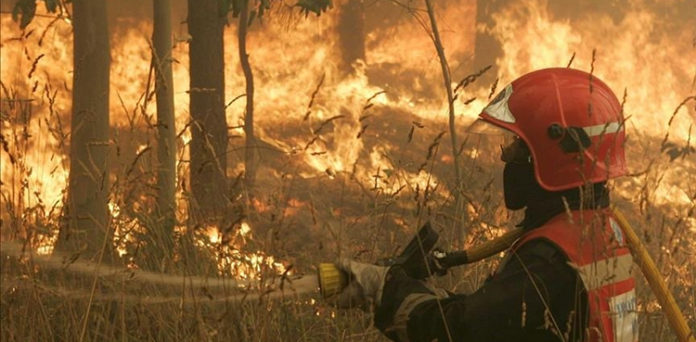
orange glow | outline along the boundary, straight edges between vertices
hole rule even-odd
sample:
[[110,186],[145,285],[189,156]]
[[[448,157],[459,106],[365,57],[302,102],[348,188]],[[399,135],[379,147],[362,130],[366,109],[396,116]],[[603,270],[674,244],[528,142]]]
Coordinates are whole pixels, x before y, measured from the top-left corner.
[[[336,14],[330,13],[312,19],[272,15],[251,28],[247,44],[255,77],[257,138],[290,156],[298,177],[341,179],[337,175],[350,175],[364,188],[391,194],[403,189],[435,189],[441,198],[452,198],[449,179],[427,168],[418,172],[404,167],[399,160],[405,141],[389,141],[371,125],[363,136],[365,116],[375,113],[407,113],[441,131],[447,130],[447,109],[438,59],[430,38],[416,19],[406,13],[397,21],[366,33],[366,60],[359,62],[354,73],[346,75],[338,68]],[[656,13],[648,8],[649,2],[634,0],[618,21],[603,13],[571,20],[554,18],[547,7],[551,0],[528,0],[516,2],[491,15],[496,25],[489,33],[501,43],[502,55],[489,62],[498,66],[498,89],[522,74],[538,68],[566,66],[574,55],[572,67],[593,72],[607,82],[620,98],[626,88],[625,116],[630,117],[626,127],[629,138],[629,166],[632,172],[643,171],[647,158],[659,158],[659,147],[650,147],[654,155],[644,156],[645,140],[659,140],[669,131],[669,141],[683,145],[696,142],[695,109],[692,102],[678,112],[669,128],[667,124],[677,104],[695,92],[696,56],[693,30],[668,31]],[[63,205],[68,178],[68,153],[72,72],[72,29],[69,22],[59,21],[47,28],[50,18],[37,17],[24,33],[6,14],[2,14],[0,59],[2,84],[19,99],[31,99],[31,105],[8,110],[10,93],[1,92],[3,116],[6,112],[13,120],[3,118],[1,130],[14,156],[0,152],[3,201],[9,198],[17,212],[39,205],[59,208],[52,214],[43,215],[54,220]],[[154,99],[145,95],[152,90],[149,37],[152,27],[151,22],[130,22],[111,35],[111,124],[117,132],[140,132],[128,153],[139,153],[153,141],[146,128],[157,120]],[[177,132],[181,131],[177,148],[177,233],[184,230],[189,217],[188,190],[181,186],[188,181],[190,130],[185,128],[189,120],[188,34],[184,23],[174,31],[173,69]],[[476,44],[476,0],[440,1],[438,20],[454,83],[484,65],[470,65]],[[245,222],[238,227],[229,245],[219,246],[224,239],[217,227],[206,227],[200,247],[218,246],[220,272],[251,280],[266,271],[284,272],[286,265],[261,251],[245,252],[245,242],[253,237],[253,229]],[[664,170],[662,178],[646,175],[655,204],[669,204],[682,209],[693,204],[694,182],[688,176],[696,163],[692,155]],[[244,93],[245,80],[239,66],[235,26],[225,26],[225,97],[228,102]],[[489,84],[476,85],[462,90],[455,105],[457,123],[461,128],[473,120],[488,101]],[[132,231],[143,231],[140,223],[124,214],[126,208],[115,195],[110,205],[119,255],[128,254],[124,243],[133,241]],[[238,99],[225,108],[231,145],[241,147],[245,98]],[[617,186],[621,196],[636,201],[642,180],[621,180]],[[228,175],[233,176],[243,171],[243,154],[230,147]],[[286,216],[300,215],[310,205],[304,199],[293,198],[287,203]],[[439,167],[450,168],[455,158],[443,147],[434,159]],[[252,207],[260,214],[271,212],[273,204],[255,198]],[[56,235],[47,234],[38,251],[50,254]],[[477,159],[487,151],[473,147],[463,150],[463,157]],[[388,69],[394,78],[384,80],[369,74],[374,69]],[[296,134],[284,136],[277,129],[291,126]],[[138,209],[148,208],[148,199],[138,198]],[[696,233],[696,220],[687,217],[686,224]],[[121,175],[131,160],[121,165],[112,173]],[[311,108],[307,107],[314,89],[318,92]],[[340,208],[330,208],[337,216],[347,211]],[[143,169],[153,165],[145,159]],[[462,101],[477,97],[466,106]],[[18,119],[30,112],[27,121]]]
[[285,264],[275,260],[275,258],[261,251],[252,252],[240,251],[246,243],[246,239],[252,238],[251,229],[247,222],[242,222],[234,233],[231,239],[225,241],[219,230],[213,226],[206,227],[205,234],[208,238],[208,242],[198,240],[199,245],[205,247],[213,249],[217,255],[218,261],[218,272],[222,275],[230,275],[238,279],[248,280],[253,279],[259,279],[265,271],[280,274],[287,272]]

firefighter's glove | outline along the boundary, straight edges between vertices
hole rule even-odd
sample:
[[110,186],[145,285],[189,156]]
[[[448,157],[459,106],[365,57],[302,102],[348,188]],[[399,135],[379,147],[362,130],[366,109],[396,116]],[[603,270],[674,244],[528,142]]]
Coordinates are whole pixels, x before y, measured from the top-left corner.
[[366,311],[372,305],[379,305],[381,298],[386,276],[390,267],[384,266],[378,266],[354,261],[346,258],[336,263],[339,269],[347,273],[349,281],[348,285],[338,294],[329,299],[330,303],[339,308],[360,308]]

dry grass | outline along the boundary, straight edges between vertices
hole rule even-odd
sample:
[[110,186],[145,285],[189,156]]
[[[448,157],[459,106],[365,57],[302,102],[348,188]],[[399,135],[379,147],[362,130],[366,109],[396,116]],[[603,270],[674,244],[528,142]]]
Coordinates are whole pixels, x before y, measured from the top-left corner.
[[[27,254],[20,258],[5,255],[2,259],[2,341],[133,341],[198,341],[202,340],[291,341],[378,341],[383,339],[371,325],[370,315],[357,311],[337,311],[321,303],[316,294],[294,294],[292,285],[267,266],[259,268],[260,285],[243,291],[248,297],[242,300],[224,298],[241,293],[235,286],[202,286],[193,282],[201,277],[226,280],[248,261],[223,252],[221,239],[212,244],[203,230],[188,222],[182,222],[180,229],[195,232],[194,237],[199,242],[193,255],[182,250],[187,233],[171,238],[180,253],[164,271],[180,280],[181,284],[165,284],[132,278],[128,272],[106,275],[74,272],[72,267],[50,267]],[[251,236],[240,237],[238,230],[233,230],[227,242],[242,254],[262,251],[292,265],[294,276],[313,273],[313,265],[321,261],[333,260],[340,254],[353,256],[366,261],[393,254],[424,219],[430,219],[443,234],[443,242],[457,241],[452,199],[439,190],[444,184],[424,189],[404,181],[408,172],[422,168],[441,179],[451,177],[441,151],[450,150],[439,146],[437,124],[426,123],[411,138],[410,148],[397,150],[384,156],[393,162],[393,170],[373,170],[374,182],[369,187],[347,172],[306,179],[298,176],[302,167],[285,155],[267,156],[267,165],[281,165],[286,172],[278,179],[270,168],[260,172],[259,183],[263,194],[255,207],[242,207],[245,219],[254,229]],[[656,184],[664,181],[665,167],[682,168],[687,174],[694,171],[694,163],[687,158],[670,162],[667,157],[659,158],[643,172],[615,183],[615,200],[631,215],[693,328],[695,320],[694,214],[694,203],[654,205]],[[506,222],[515,222],[502,208],[500,188],[490,171],[496,168],[494,158],[467,158],[464,169],[467,180],[464,194],[468,200],[470,234],[465,245],[492,238]],[[10,199],[33,192],[28,187],[15,190],[4,184],[2,239],[27,243],[28,248],[52,237],[59,224],[60,210],[37,201],[32,207],[20,207]],[[642,278],[638,277],[642,341],[671,341],[673,337],[665,320]],[[133,150],[131,162],[125,163],[128,180],[114,183],[113,198],[148,198],[141,195],[148,188],[149,170],[142,156]],[[498,261],[493,259],[457,271],[441,280],[442,285],[460,291],[473,291]],[[375,108],[372,126],[399,127],[392,136],[363,136],[367,145],[408,140],[410,120],[406,117],[397,122],[391,108]],[[137,237],[156,221],[134,208],[136,202],[120,200],[121,211],[113,224]],[[21,178],[30,169],[22,163],[24,153],[31,153],[30,148],[22,145],[22,124],[4,124],[3,134],[15,161],[15,174]],[[145,246],[138,238],[115,241],[125,247],[126,253],[120,263],[124,265],[158,265],[139,252]],[[277,288],[281,282],[287,289],[286,297],[272,299],[266,296],[270,288]],[[223,256],[232,258],[235,267],[225,267],[221,273],[217,264]],[[652,145],[631,148],[631,155],[656,148],[658,141]],[[637,206],[628,205],[624,194],[633,194]],[[4,118],[17,119],[16,112],[4,112]],[[477,147],[471,141],[464,154]]]
[[[195,205],[189,203],[186,188],[179,183],[180,219],[175,236],[166,237],[178,252],[166,260],[155,259],[146,251],[155,244],[147,232],[157,230],[158,219],[151,214],[154,177],[153,126],[141,102],[129,109],[123,105],[131,125],[114,130],[111,202],[120,209],[111,222],[117,237],[113,244],[125,253],[115,266],[124,271],[106,274],[73,271],[77,263],[90,257],[58,259],[66,266],[54,267],[29,253],[18,256],[3,253],[1,261],[0,334],[1,341],[380,341],[385,340],[372,325],[370,314],[355,310],[337,311],[323,304],[315,292],[302,294],[289,280],[313,273],[315,264],[348,255],[368,262],[396,253],[425,220],[430,220],[441,233],[444,248],[461,248],[495,237],[520,217],[504,210],[499,179],[501,168],[487,140],[469,139],[463,147],[462,184],[465,215],[455,209],[452,181],[451,148],[441,134],[446,128],[441,121],[427,121],[401,109],[377,105],[364,106],[358,122],[363,148],[354,165],[342,171],[317,172],[303,162],[304,151],[283,151],[262,147],[256,202],[250,205],[238,202],[229,212],[231,226],[210,228],[197,222]],[[696,165],[690,145],[682,146],[636,133],[629,142],[629,159],[646,161],[640,172],[613,183],[614,199],[638,229],[692,327],[696,331],[696,189],[693,181]],[[51,175],[55,170],[42,169],[31,156],[43,152],[41,141],[49,136],[58,143],[46,157],[66,155],[69,134],[64,127],[67,114],[54,108],[56,93],[68,90],[47,84],[34,100],[33,110],[23,98],[32,88],[2,83],[2,141],[4,168],[1,191],[2,225],[0,233],[3,243],[14,241],[30,249],[53,242],[62,221],[62,202],[44,203],[37,194],[44,190],[28,180],[32,174]],[[308,132],[302,120],[263,127],[268,139],[295,143],[301,147],[322,143],[329,153],[341,142],[332,129],[350,118],[335,116]],[[641,276],[637,276],[641,341],[674,341],[665,319]],[[475,291],[500,259],[495,258],[453,271],[438,282],[449,289],[465,292]],[[253,253],[270,255],[291,269],[289,279],[267,263],[257,267],[247,257]],[[241,291],[231,280],[252,268],[260,282]],[[148,269],[178,283],[133,276],[128,267]],[[659,191],[664,184],[681,189],[689,201],[673,200]],[[241,147],[234,139],[230,145],[232,171],[242,162]],[[238,175],[233,173],[229,197],[237,200],[244,190]],[[188,174],[184,146],[180,146],[179,180]],[[391,167],[372,167],[370,151],[378,150],[383,164]],[[201,278],[214,282],[223,279],[230,282],[223,286],[200,285]],[[272,299],[268,292],[283,285],[286,295]],[[241,221],[253,228],[250,236],[242,234]],[[468,237],[459,245],[461,227],[467,227]],[[325,81],[322,77],[305,116],[309,116],[316,93]],[[416,183],[413,174],[431,175]],[[219,236],[213,242],[208,237],[213,230]],[[465,216],[468,222],[455,222]]]

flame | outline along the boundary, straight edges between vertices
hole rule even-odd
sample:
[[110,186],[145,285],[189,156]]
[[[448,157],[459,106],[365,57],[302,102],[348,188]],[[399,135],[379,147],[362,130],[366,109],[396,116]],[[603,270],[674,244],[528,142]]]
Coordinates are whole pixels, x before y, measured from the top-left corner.
[[240,226],[240,234],[242,237],[249,236],[251,229],[249,225],[245,222],[242,222]]
[[[548,0],[529,0],[514,3],[493,14],[495,25],[490,31],[502,44],[503,55],[495,61],[499,69],[500,84],[505,84],[522,74],[540,68],[566,66],[573,58],[572,67],[592,71],[609,85],[621,100],[624,88],[626,92],[624,115],[629,118],[626,130],[629,138],[627,157],[630,169],[640,172],[645,168],[646,156],[636,150],[648,146],[640,140],[647,139],[660,139],[668,132],[670,141],[683,146],[696,139],[692,126],[696,120],[696,107],[685,106],[670,120],[676,107],[687,96],[694,95],[696,75],[696,50],[693,45],[693,31],[669,28],[650,3],[637,1],[622,9],[623,15],[619,20],[612,19],[608,13],[594,13],[585,16],[579,15],[571,21],[555,19],[549,11]],[[688,196],[694,189],[683,177],[684,172],[694,172],[672,163],[670,168],[661,168],[662,179],[654,184],[652,200],[657,204],[688,205],[694,202]],[[630,198],[635,196],[629,186],[620,186],[620,192]],[[476,101],[470,105],[474,113],[478,113],[486,103]],[[694,158],[687,158],[686,163],[693,166]],[[656,154],[648,159],[658,159],[660,155]]]
[[[367,143],[361,136],[364,118],[377,108],[408,112],[443,129],[447,124],[447,106],[441,84],[440,65],[428,34],[419,26],[424,19],[405,14],[368,32],[366,39],[366,58],[355,65],[355,72],[345,76],[337,64],[336,14],[305,20],[272,15],[249,31],[248,45],[256,83],[256,118],[258,138],[296,157],[302,167],[297,175],[308,178],[349,172],[366,187],[394,194],[399,188],[437,188],[443,198],[451,197],[441,180],[428,170],[407,170],[391,157],[401,148],[392,142]],[[693,94],[696,52],[691,31],[669,29],[648,2],[632,0],[618,20],[602,13],[568,19],[554,18],[547,0],[517,1],[491,14],[495,25],[489,28],[476,27],[476,0],[455,0],[437,7],[440,29],[455,84],[472,69],[480,69],[484,65],[469,65],[475,52],[476,30],[486,30],[500,42],[503,52],[495,61],[501,86],[536,68],[566,66],[574,55],[572,66],[598,74],[620,97],[626,88],[625,115],[630,117],[626,131],[635,150],[629,150],[630,169],[640,171],[644,159],[636,150],[643,148],[642,140],[659,139],[669,132],[669,141],[683,145],[696,140],[692,128],[696,114],[693,106],[685,106],[670,120],[675,108],[685,97]],[[7,152],[0,153],[2,191],[18,210],[41,204],[61,207],[68,178],[67,144],[72,74],[72,26],[64,20],[46,28],[50,18],[37,16],[26,33],[2,13],[1,81],[21,98],[32,99],[29,118],[21,122],[20,106],[2,121],[2,131],[9,144],[15,164]],[[156,118],[154,101],[146,95],[153,88],[150,66],[149,22],[128,21],[119,23],[117,32],[111,36],[111,125],[118,129],[145,130]],[[175,29],[173,68],[177,132],[181,131],[178,149],[177,179],[187,179],[191,133],[187,126],[189,115],[188,37],[184,23]],[[260,251],[242,253],[244,240],[252,238],[252,228],[243,222],[236,233],[237,245],[223,246],[220,270],[248,278],[256,277],[265,269],[285,270],[283,264]],[[646,176],[656,204],[693,205],[693,187],[685,175],[693,170],[693,158],[685,159],[686,167],[676,166],[664,171],[664,177]],[[228,102],[244,92],[245,81],[239,67],[234,26],[225,27],[225,96]],[[457,121],[462,126],[475,117],[488,101],[488,85],[463,89],[456,104]],[[230,136],[243,137],[244,98],[228,103],[226,113]],[[130,241],[125,229],[137,224],[115,200],[109,205],[119,241]],[[188,194],[178,186],[176,220],[186,223],[188,216]],[[207,244],[218,245],[224,240],[217,228],[206,228]],[[285,125],[304,130],[304,134],[285,137],[273,129]],[[635,198],[635,185],[629,181],[619,188],[629,198]],[[242,159],[231,153],[230,170],[242,170]],[[466,156],[476,159],[486,153],[482,148],[465,149]],[[442,154],[438,160],[448,168],[453,162],[451,154]],[[148,141],[134,141],[135,153],[144,151]],[[308,106],[313,90],[318,89],[313,106]],[[696,232],[696,222],[688,218],[687,225]],[[291,202],[289,212],[305,204]],[[3,92],[3,115],[9,95]],[[41,250],[49,253],[50,245],[40,245]]]
[[[650,136],[663,136],[667,126],[667,117],[684,98],[694,92],[693,77],[696,70],[693,62],[696,58],[696,51],[693,46],[693,32],[688,30],[668,30],[648,4],[637,3],[626,8],[622,19],[616,22],[606,13],[594,13],[590,16],[580,17],[572,23],[567,20],[554,20],[548,10],[548,0],[529,0],[508,6],[493,16],[495,23],[493,33],[502,43],[504,55],[495,60],[500,69],[501,84],[505,84],[521,74],[540,68],[566,66],[575,53],[573,67],[589,71],[594,65],[594,73],[600,77],[621,97],[622,90],[626,88],[628,96],[624,109],[627,116],[631,116],[628,133],[644,134]],[[673,123],[674,138],[684,141],[689,138],[688,129],[696,115],[691,107],[690,116]]]
[[[112,199],[108,204],[108,208],[111,216],[111,224],[114,229],[112,241],[114,247],[119,256],[127,258],[127,266],[133,268],[136,266],[131,255],[129,253],[129,247],[131,247],[143,243],[136,238],[137,234],[144,234],[147,230],[140,221],[123,213],[121,207]],[[133,210],[138,210],[138,208],[134,206]]]
[[221,232],[215,225],[208,225],[204,230],[204,234],[208,241],[197,241],[200,246],[214,249],[218,258],[218,272],[222,275],[230,275],[238,279],[250,280],[251,279],[259,279],[264,272],[270,271],[276,274],[291,273],[287,271],[286,264],[282,262],[276,261],[274,257],[259,250],[253,252],[241,251],[247,240],[253,238],[251,228],[247,222],[242,222],[232,238],[225,242]]
[[120,207],[116,204],[112,202],[109,202],[108,204],[108,208],[111,215],[114,219],[117,219],[120,215]]

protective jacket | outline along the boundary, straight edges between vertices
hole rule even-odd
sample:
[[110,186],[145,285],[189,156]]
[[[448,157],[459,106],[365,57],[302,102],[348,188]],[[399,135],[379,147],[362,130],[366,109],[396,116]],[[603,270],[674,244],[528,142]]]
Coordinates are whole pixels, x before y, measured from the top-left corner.
[[387,275],[382,300],[375,312],[375,325],[394,341],[536,341],[637,342],[634,281],[630,273],[632,261],[620,230],[606,209],[598,208],[557,213],[532,229],[513,245],[497,271],[475,292],[467,295],[446,293],[409,277],[397,266]]
[[560,214],[539,228],[531,231],[520,239],[512,248],[512,255],[521,246],[536,239],[545,239],[561,249],[568,259],[570,264],[577,272],[585,288],[589,310],[588,325],[585,329],[585,342],[638,342],[638,334],[635,291],[635,281],[631,274],[633,262],[630,252],[626,246],[622,231],[615,220],[607,210],[597,212],[592,210],[582,211],[576,210],[569,214]]

